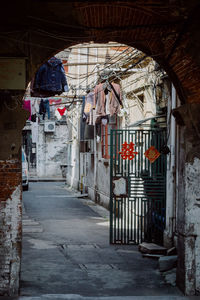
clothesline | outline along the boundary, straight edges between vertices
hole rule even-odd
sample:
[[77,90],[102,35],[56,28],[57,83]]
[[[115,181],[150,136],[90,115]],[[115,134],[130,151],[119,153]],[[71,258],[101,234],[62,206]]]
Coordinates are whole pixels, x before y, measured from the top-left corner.
[[[38,98],[32,97],[28,97],[23,100],[25,101],[30,101],[28,100],[32,101],[36,100],[37,101],[41,101],[43,99],[43,100],[56,101],[61,100],[60,96],[58,99],[51,98],[53,97],[48,98]],[[73,102],[78,102],[82,102],[82,98],[83,96],[81,97],[76,98],[78,97],[76,97],[74,101],[73,101],[74,97],[71,97],[73,98],[69,100],[71,101],[64,102],[54,103],[49,104],[52,105],[56,105],[65,104],[69,104]],[[66,98],[68,98],[67,96]]]

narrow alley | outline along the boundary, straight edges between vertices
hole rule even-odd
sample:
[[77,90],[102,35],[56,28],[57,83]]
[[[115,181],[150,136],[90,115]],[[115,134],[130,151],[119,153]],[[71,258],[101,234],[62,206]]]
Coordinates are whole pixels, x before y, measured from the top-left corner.
[[[97,299],[96,297],[112,297],[124,299],[128,296],[159,296],[159,299],[180,299],[172,296],[181,296],[181,293],[175,288],[165,283],[157,267],[157,260],[144,258],[138,250],[138,246],[109,245],[109,214],[107,210],[87,198],[79,198],[78,194],[68,190],[63,182],[37,182],[35,183],[30,183],[29,191],[23,193],[23,202],[24,206],[23,219],[23,238],[22,257],[21,280],[20,284],[21,288],[21,296],[57,295],[58,299],[82,299],[82,297],[91,297],[91,299]],[[81,298],[63,298],[58,295],[73,295]]]

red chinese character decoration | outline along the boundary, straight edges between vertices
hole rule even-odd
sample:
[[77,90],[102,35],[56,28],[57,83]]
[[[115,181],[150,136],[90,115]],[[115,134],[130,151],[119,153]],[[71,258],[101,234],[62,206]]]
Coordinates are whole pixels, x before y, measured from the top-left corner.
[[136,145],[132,142],[131,141],[129,145],[126,141],[122,144],[122,150],[118,153],[121,154],[121,158],[125,160],[128,158],[129,160],[133,160],[133,159],[135,156],[136,155],[139,153],[134,151],[134,145]]
[[153,146],[152,145],[149,149],[148,148],[144,154],[149,160],[152,164],[160,155],[161,155],[159,151]]

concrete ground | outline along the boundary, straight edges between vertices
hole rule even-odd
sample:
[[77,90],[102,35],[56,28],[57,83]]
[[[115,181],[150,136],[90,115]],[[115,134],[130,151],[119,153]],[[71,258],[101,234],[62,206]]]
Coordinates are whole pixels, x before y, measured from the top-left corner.
[[153,299],[168,299],[172,300],[185,299],[178,289],[165,283],[157,267],[157,261],[149,258],[143,258],[135,246],[109,245],[109,215],[108,211],[87,199],[76,198],[73,192],[66,189],[65,184],[60,182],[35,182],[30,184],[29,191],[23,193],[23,201],[25,209],[23,216],[23,244],[20,289],[21,296],[16,299],[29,300],[89,299]]

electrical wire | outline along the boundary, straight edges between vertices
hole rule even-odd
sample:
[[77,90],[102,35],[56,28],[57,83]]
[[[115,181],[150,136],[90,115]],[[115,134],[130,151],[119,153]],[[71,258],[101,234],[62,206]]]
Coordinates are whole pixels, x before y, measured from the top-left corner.
[[[87,78],[92,75],[94,75],[98,73],[98,71],[94,73],[94,71],[96,67],[96,65],[93,70],[90,73],[89,71],[89,76],[87,72],[86,73],[82,73],[84,74],[80,77],[79,75],[79,78]],[[109,64],[108,63],[107,61],[106,64],[106,68],[107,68],[113,65],[114,64],[116,64],[116,62],[121,60],[122,59],[118,59],[118,60],[113,62]],[[78,79],[75,77],[70,77],[70,75],[74,75],[76,74],[68,73],[67,72],[66,76],[72,79]],[[110,61],[116,59],[114,58],[120,57],[118,56],[123,54],[121,52],[120,54],[116,56],[112,56],[109,60]],[[101,65],[105,64],[106,63],[102,63]],[[99,59],[99,56],[98,57]]]
[[[121,58],[118,59],[118,60],[110,64],[101,70],[97,71],[98,72],[95,72],[89,76],[97,74],[100,72],[102,72],[114,65],[116,65],[117,62],[121,60]],[[79,84],[81,84],[86,81],[84,80]],[[134,58],[132,57],[129,61]],[[128,63],[128,61],[125,62]],[[124,62],[123,64],[125,64]]]

